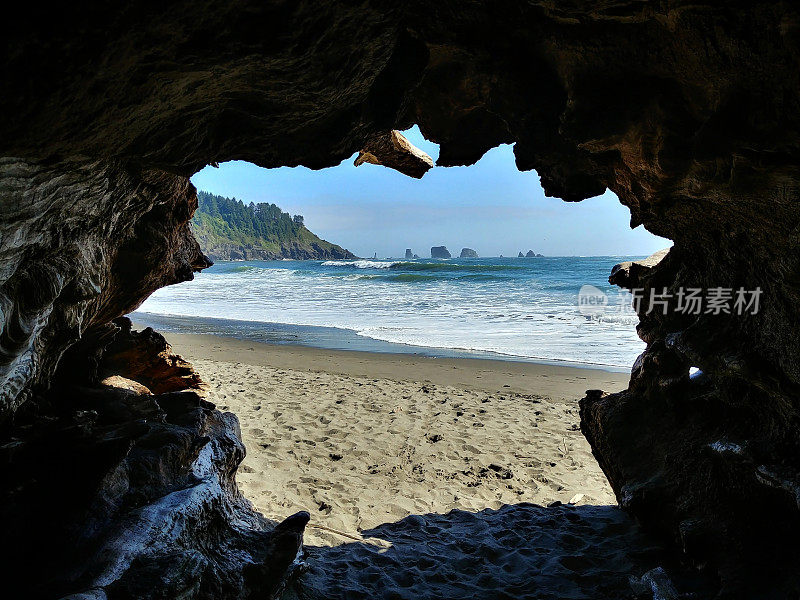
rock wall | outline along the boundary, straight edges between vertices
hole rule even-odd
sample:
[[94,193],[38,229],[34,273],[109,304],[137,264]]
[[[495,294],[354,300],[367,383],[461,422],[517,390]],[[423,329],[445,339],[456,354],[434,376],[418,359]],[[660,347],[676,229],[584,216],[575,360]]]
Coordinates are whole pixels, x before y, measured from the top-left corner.
[[234,475],[245,454],[236,416],[218,411],[196,391],[204,386],[192,368],[172,351],[162,336],[150,330],[132,333],[128,319],[99,328],[104,334],[86,338],[68,351],[52,380],[52,390],[33,394],[17,412],[0,451],[0,475],[2,479],[0,519],[5,536],[0,558],[3,568],[5,594],[15,598],[115,599],[120,598],[270,598],[276,593],[299,550],[308,513],[300,513],[277,525],[257,514],[237,490]]
[[230,244],[220,244],[205,247],[205,254],[213,261],[262,260],[266,261],[287,259],[302,260],[330,260],[353,259],[357,257],[347,250],[336,247],[330,250],[314,243],[310,245],[296,243],[291,245],[287,244],[282,247],[280,252],[274,252],[254,247]]
[[[154,288],[185,280],[206,264],[186,226],[195,199],[188,177],[207,164],[240,158],[264,166],[330,166],[414,123],[440,147],[439,166],[470,165],[498,143],[513,143],[518,169],[537,169],[547,193],[574,202],[612,189],[631,211],[631,224],[674,240],[673,251],[655,267],[622,269],[614,281],[651,289],[761,287],[762,311],[751,316],[643,314],[639,331],[649,348],[633,368],[630,390],[613,396],[591,395],[583,402],[583,428],[624,507],[685,550],[693,562],[717,573],[731,594],[751,588],[797,595],[796,562],[786,542],[796,531],[798,511],[798,386],[800,382],[798,144],[800,140],[799,14],[789,2],[486,2],[273,2],[146,3],[136,0],[122,5],[94,2],[43,7],[31,3],[13,6],[0,60],[0,222],[0,415],[12,432],[21,407],[49,392],[45,412],[72,405],[63,389],[47,392],[62,354],[73,345],[89,361],[109,322],[137,306]],[[786,560],[792,567],[767,578],[748,561],[755,553],[763,562]],[[691,365],[703,370],[699,380],[687,376]]]
[[[786,280],[772,268],[796,270],[797,252],[789,251],[781,266],[765,264],[720,263],[728,250],[720,245],[721,255],[712,258],[676,247],[643,263],[622,264],[614,269],[609,281],[647,298],[667,298],[667,309],[659,305],[652,312],[648,301],[640,302],[638,333],[648,346],[633,366],[629,389],[609,396],[593,390],[581,402],[582,427],[622,506],[670,542],[693,563],[720,577],[724,595],[749,598],[791,598],[800,587],[797,568],[800,558],[794,541],[800,533],[798,434],[794,421],[799,397],[796,379],[790,374],[794,357],[771,355],[767,347],[775,343],[780,321],[788,325],[794,318],[775,297],[775,283]],[[731,314],[708,312],[707,303],[697,315],[679,309],[680,296],[715,287],[732,290]],[[752,291],[762,289],[759,312],[738,315],[735,305],[736,290]],[[791,343],[786,339],[784,349],[791,351]]]
[[143,169],[108,160],[67,160],[57,163],[6,158],[0,162],[0,251],[2,270],[0,289],[1,321],[0,346],[0,421],[9,418],[39,384],[47,384],[63,352],[90,330],[134,309],[153,291],[166,285],[193,279],[193,273],[209,265],[189,231],[188,222],[197,204],[194,188],[185,178],[154,169]]

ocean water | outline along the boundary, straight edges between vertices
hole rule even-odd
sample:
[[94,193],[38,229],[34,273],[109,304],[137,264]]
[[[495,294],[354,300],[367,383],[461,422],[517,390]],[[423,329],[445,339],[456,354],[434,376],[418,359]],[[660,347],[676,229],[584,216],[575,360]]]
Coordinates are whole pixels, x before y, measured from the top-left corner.
[[[331,342],[331,336],[315,336],[314,327],[343,333],[341,340],[357,337],[420,350],[436,349],[514,359],[629,368],[644,346],[634,331],[638,320],[630,307],[630,295],[607,283],[607,277],[615,263],[640,257],[547,257],[543,258],[511,258],[321,261],[220,262],[196,276],[196,280],[160,289],[150,297],[134,315],[135,319],[179,331],[199,331],[190,317],[202,317],[205,324],[216,323],[216,329],[202,329],[244,337],[249,330],[278,330],[283,340],[327,347],[351,347],[349,343]],[[578,308],[579,289],[591,284],[609,296],[605,309],[586,314]],[[317,344],[315,338],[328,340]]]

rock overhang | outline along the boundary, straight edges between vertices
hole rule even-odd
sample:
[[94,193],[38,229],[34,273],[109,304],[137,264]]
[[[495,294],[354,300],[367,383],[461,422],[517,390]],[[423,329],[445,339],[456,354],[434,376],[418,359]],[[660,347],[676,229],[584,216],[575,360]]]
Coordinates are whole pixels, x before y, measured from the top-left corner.
[[[513,143],[518,169],[537,169],[547,194],[577,201],[611,189],[631,211],[631,222],[676,242],[667,259],[646,269],[631,267],[614,279],[648,290],[745,286],[764,289],[763,311],[741,319],[642,314],[639,330],[649,347],[638,362],[628,393],[585,400],[583,428],[617,493],[644,522],[664,521],[663,534],[685,542],[688,554],[735,583],[734,571],[762,548],[782,548],[786,539],[760,536],[751,524],[790,535],[799,525],[784,482],[798,481],[797,391],[800,384],[797,245],[800,119],[798,10],[784,2],[727,5],[681,2],[554,6],[551,2],[352,4],[332,1],[319,3],[126,5],[51,6],[47,13],[30,4],[16,7],[0,61],[0,152],[0,170],[0,285],[2,320],[0,373],[5,378],[0,409],[8,420],[25,401],[50,384],[63,352],[137,305],[158,287],[186,279],[206,263],[186,226],[196,203],[188,177],[207,164],[240,158],[262,166],[331,166],[415,123],[440,149],[439,166],[472,164],[498,143]],[[720,438],[720,427],[737,431],[736,443],[750,448],[752,466],[705,450]],[[700,383],[683,376],[690,363],[705,373]],[[766,516],[752,507],[766,501],[781,508]],[[703,507],[710,496],[719,504],[716,513]],[[428,161],[412,158],[415,174]],[[758,475],[781,471],[780,479]]]

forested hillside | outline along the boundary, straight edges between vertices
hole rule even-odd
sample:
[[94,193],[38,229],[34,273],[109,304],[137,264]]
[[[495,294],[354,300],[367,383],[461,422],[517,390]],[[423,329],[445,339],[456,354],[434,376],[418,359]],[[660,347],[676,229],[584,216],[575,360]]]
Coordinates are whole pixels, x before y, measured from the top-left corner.
[[302,259],[329,259],[354,258],[353,254],[339,246],[321,239],[306,228],[301,215],[291,216],[274,204],[264,203],[245,203],[240,200],[216,195],[198,190],[199,206],[191,222],[191,227],[204,253],[213,260],[271,260],[283,258]]

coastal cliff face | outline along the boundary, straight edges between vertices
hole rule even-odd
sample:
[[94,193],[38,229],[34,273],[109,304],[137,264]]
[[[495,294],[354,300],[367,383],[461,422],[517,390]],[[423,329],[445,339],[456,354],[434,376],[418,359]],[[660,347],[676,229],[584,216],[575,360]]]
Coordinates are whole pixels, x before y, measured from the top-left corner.
[[213,261],[250,260],[278,260],[285,259],[308,260],[323,260],[356,258],[350,251],[318,237],[305,227],[303,217],[297,214],[293,217],[274,204],[262,203],[256,204],[199,191],[198,196],[198,208],[190,222],[191,229],[203,252]]
[[331,248],[312,243],[308,245],[298,243],[283,245],[277,252],[247,245],[224,244],[209,244],[204,249],[208,257],[214,261],[281,260],[285,259],[300,260],[339,260],[357,258],[353,253],[335,246]]
[[[633,368],[630,389],[617,395],[589,394],[582,404],[583,428],[622,505],[697,565],[717,575],[728,596],[790,597],[798,593],[795,541],[800,530],[800,347],[800,205],[798,201],[800,134],[800,15],[791,3],[635,3],[553,2],[360,4],[328,3],[145,3],[16,6],[0,62],[0,300],[0,408],[6,464],[20,483],[28,471],[50,491],[80,489],[64,518],[71,531],[37,531],[48,561],[26,563],[26,570],[47,589],[32,590],[27,597],[83,592],[121,597],[240,597],[274,589],[287,563],[258,553],[268,527],[237,496],[232,477],[240,454],[234,420],[192,398],[147,396],[141,405],[90,377],[117,327],[109,324],[159,287],[186,280],[208,264],[187,226],[197,201],[188,177],[205,165],[238,158],[264,166],[330,167],[366,147],[380,163],[381,139],[414,123],[440,147],[439,166],[469,165],[499,143],[513,143],[518,169],[536,169],[548,194],[574,202],[612,189],[631,211],[631,223],[675,241],[667,257],[648,266],[621,266],[612,279],[623,286],[676,294],[682,288],[761,289],[761,311],[746,315],[640,313],[639,333],[649,346]],[[74,565],[68,534],[83,531],[88,549],[125,546],[135,534],[92,506],[119,469],[140,473],[143,492],[118,505],[167,516],[161,525],[180,533],[138,545],[138,556],[93,578],[51,565]],[[45,468],[51,455],[96,456],[98,442],[120,443],[104,465],[93,462],[85,479]],[[169,505],[152,505],[154,497],[199,477],[212,480],[206,521],[198,517],[192,494],[176,494]],[[296,549],[304,521],[300,515],[275,535],[280,558]],[[23,518],[26,499],[6,483],[5,521]],[[209,552],[209,533],[228,537],[223,556]],[[56,373],[60,363],[88,376],[78,384]],[[152,454],[138,460],[132,453],[139,443]],[[145,416],[158,425],[129,430]],[[176,462],[166,476],[158,464],[168,458]]]

